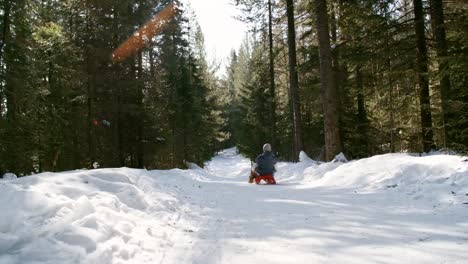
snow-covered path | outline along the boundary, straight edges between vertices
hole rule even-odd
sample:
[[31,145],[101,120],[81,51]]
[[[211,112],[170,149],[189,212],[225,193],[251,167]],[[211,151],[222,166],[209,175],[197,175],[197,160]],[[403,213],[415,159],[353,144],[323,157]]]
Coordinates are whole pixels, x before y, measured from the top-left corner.
[[125,169],[110,169],[43,174],[11,181],[0,181],[0,211],[5,217],[0,218],[0,264],[32,263],[158,263],[162,264],[189,263],[199,264],[238,263],[308,263],[468,263],[468,184],[468,166],[463,157],[440,155],[424,157],[415,157],[404,154],[389,154],[347,163],[330,163],[318,164],[304,156],[298,164],[278,163],[277,181],[281,184],[275,186],[253,185],[246,182],[251,162],[237,154],[234,148],[222,152],[206,165],[205,169],[195,167],[189,170],[152,171]]
[[250,162],[237,155],[231,150],[227,150],[207,165],[208,172],[219,177],[209,177],[199,183],[204,194],[193,198],[196,204],[208,207],[210,213],[206,215],[194,236],[196,241],[192,249],[177,252],[177,256],[182,258],[168,263],[206,263],[386,263],[468,263],[468,207],[464,208],[464,212],[447,212],[440,214],[430,205],[415,203],[402,198],[399,194],[384,196],[378,193],[358,193],[350,189],[315,187],[302,186],[298,180],[280,180],[288,177],[291,171],[282,164],[278,173],[280,185],[274,186],[257,186],[246,183]]

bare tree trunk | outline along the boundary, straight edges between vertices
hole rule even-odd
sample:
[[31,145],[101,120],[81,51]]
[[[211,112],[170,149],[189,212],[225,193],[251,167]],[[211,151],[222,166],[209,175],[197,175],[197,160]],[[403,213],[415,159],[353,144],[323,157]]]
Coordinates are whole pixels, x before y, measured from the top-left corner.
[[[150,78],[153,78],[154,76],[155,71],[154,58],[154,52],[152,48],[149,51],[149,59],[150,69],[149,67],[150,71]],[[153,43],[152,45],[154,45]]]
[[432,26],[436,42],[436,48],[438,59],[439,66],[438,71],[440,78],[440,87],[442,107],[443,119],[443,125],[444,145],[445,147],[446,143],[451,141],[448,136],[447,129],[447,123],[449,122],[448,97],[449,93],[451,89],[451,85],[449,75],[444,73],[448,68],[447,57],[448,53],[448,49],[446,39],[445,25],[444,21],[443,0],[431,0],[431,18]]
[[368,125],[367,112],[365,106],[365,100],[364,89],[363,78],[361,70],[361,66],[360,65],[356,67],[356,83],[358,91],[357,101],[358,117],[358,134],[359,132],[358,139],[359,149],[361,150],[359,154],[361,158],[365,157],[369,155],[368,130]]
[[[394,107],[395,101],[393,95],[393,81],[391,77],[391,73],[389,73],[389,78],[388,76],[389,81],[390,97],[390,152],[393,153],[396,151],[395,144],[395,114]],[[391,67],[390,60],[388,58],[387,63],[387,64],[390,70]]]
[[137,99],[138,109],[138,113],[139,115],[137,123],[137,168],[144,168],[144,148],[143,144],[144,122],[144,117],[142,116],[144,112],[143,105],[143,91],[144,87],[143,78],[143,56],[141,51],[138,51],[138,89],[137,93],[138,93]]
[[[396,152],[396,145],[395,140],[396,136],[395,125],[395,110],[394,85],[394,81],[392,75],[392,63],[391,56],[387,53],[386,60],[386,65],[388,69],[387,79],[388,81],[389,94],[390,94],[389,98],[390,124],[390,152],[392,153]],[[391,37],[389,33],[389,25],[390,24],[386,23],[385,32],[384,37],[385,35],[385,48],[390,51],[390,45],[389,41]],[[388,15],[388,11],[383,2],[381,12],[386,16]],[[381,0],[384,2],[386,0]]]
[[288,40],[289,58],[289,62],[290,94],[290,98],[292,110],[293,123],[294,143],[293,154],[294,152],[293,160],[298,160],[299,156],[299,152],[303,150],[302,134],[301,127],[301,118],[299,100],[298,92],[299,88],[298,75],[297,68],[296,45],[295,21],[294,14],[294,5],[293,0],[286,0],[287,6],[288,28]]
[[3,11],[4,12],[3,19],[2,37],[2,41],[0,44],[0,58],[3,62],[3,52],[7,38],[9,34],[10,30],[10,14],[11,8],[10,1],[8,0],[4,0]]
[[11,33],[11,18],[10,16],[12,7],[10,1],[6,0],[3,7],[4,11],[3,31],[2,42],[0,48],[2,63],[5,63],[4,67],[5,71],[3,72],[2,85],[4,85],[6,104],[6,110],[7,131],[6,135],[7,141],[5,148],[9,156],[5,157],[6,169],[10,172],[16,173],[18,168],[17,163],[18,153],[15,149],[14,141],[15,141],[14,137],[17,132],[17,102],[15,85],[12,79],[11,58],[12,49],[11,44],[15,41]]
[[328,161],[333,159],[341,150],[341,143],[338,114],[338,96],[337,89],[332,69],[332,57],[331,52],[328,20],[327,5],[326,0],[315,0],[315,10],[317,22],[317,28],[319,44],[320,62],[320,71],[321,93],[324,114],[325,146],[325,156]]
[[[1,65],[0,63],[1,69],[0,69],[2,76],[1,75],[1,80],[2,92],[4,88],[5,89],[4,93],[8,93],[7,88],[5,84],[6,72],[3,71],[4,67],[3,66],[5,63],[4,53],[3,51],[5,47],[5,45],[10,34],[10,12],[11,8],[10,1],[8,0],[4,0],[3,5],[3,13],[4,11],[3,18],[2,39],[2,43],[0,43],[0,59]],[[0,116],[3,112],[2,105],[4,104],[0,103]],[[0,102],[3,102],[3,98],[0,97]],[[6,98],[9,96],[5,94]],[[1,97],[4,94],[0,94]],[[8,111],[8,106],[7,109]]]
[[[4,0],[3,11],[4,12],[3,17],[3,24],[1,41],[0,46],[0,67],[1,81],[0,86],[1,84],[0,97],[0,102],[4,102],[3,101],[3,97],[6,91],[3,90],[7,88],[4,86],[5,82],[5,77],[6,73],[4,71],[4,66],[3,66],[5,62],[4,53],[4,49],[10,30],[10,11],[11,7],[10,2],[9,0]],[[0,104],[0,116],[1,118],[1,114],[5,111],[2,108],[3,104],[1,103]]]
[[122,112],[123,98],[122,86],[118,85],[117,106],[117,119],[116,125],[117,139],[118,161],[120,166],[126,166],[125,162],[126,158],[124,153],[123,146],[124,142],[122,124],[123,126],[123,116]]
[[[346,44],[340,45],[338,43],[338,34],[337,15],[337,11],[339,12],[340,6],[336,6],[332,3],[330,22],[331,30],[331,38],[332,44],[336,47],[332,53],[332,76],[335,81],[337,98],[337,107],[338,123],[338,127],[344,125],[343,115],[344,109],[344,105],[346,98],[345,90],[347,79],[347,67],[346,63],[340,64],[340,50],[345,47]],[[345,151],[343,141],[346,137],[340,129],[339,134],[341,140],[340,147],[341,151]],[[339,19],[343,19],[343,14],[341,14]],[[340,3],[341,7],[342,9],[342,3]],[[352,38],[348,36],[348,39]]]
[[[117,153],[116,154],[116,164],[121,167],[126,166],[126,159],[123,148],[124,144],[124,140],[123,135],[124,135],[123,128],[123,110],[122,108],[124,95],[123,97],[122,84],[117,82],[115,92],[116,94],[114,110],[116,114],[114,118],[114,123],[112,126],[113,139]],[[122,41],[117,34],[114,34],[113,41],[114,47],[117,47],[120,43]],[[114,70],[115,74],[121,74],[122,70],[122,66],[118,64],[114,64]],[[113,10],[114,17],[117,17],[121,15],[118,11],[114,5]],[[113,22],[113,30],[116,31],[118,30],[118,24]]]
[[268,0],[269,16],[269,46],[270,80],[270,109],[271,119],[270,117],[271,123],[271,143],[274,147],[277,145],[276,138],[276,110],[275,87],[275,79],[274,56],[273,37],[272,26],[273,22],[272,11],[272,5],[271,0]]
[[[16,97],[15,86],[10,77],[11,75],[10,65],[4,61],[8,60],[8,52],[11,51],[10,45],[15,40],[9,38],[15,38],[11,36],[11,28],[10,26],[11,22],[10,20],[11,4],[9,0],[5,0],[4,4],[5,11],[4,18],[3,39],[0,48],[2,58],[5,64],[5,74],[4,79],[6,98],[6,105],[7,113],[6,117],[10,127],[14,128],[16,125],[16,116],[17,108]],[[6,55],[3,54],[3,50],[5,50]]]
[[421,123],[422,130],[423,150],[428,153],[434,146],[432,125],[432,121],[430,99],[429,89],[428,66],[427,49],[425,35],[423,6],[421,0],[413,0],[415,20],[415,26],[417,45],[417,67],[419,88]]
[[89,166],[91,167],[96,160],[95,153],[96,150],[95,145],[94,135],[94,131],[93,124],[94,126],[93,107],[94,94],[93,83],[93,69],[94,64],[92,60],[90,49],[91,34],[90,15],[90,7],[86,4],[86,35],[85,52],[86,68],[87,80],[86,84],[87,102],[87,134],[88,152]]

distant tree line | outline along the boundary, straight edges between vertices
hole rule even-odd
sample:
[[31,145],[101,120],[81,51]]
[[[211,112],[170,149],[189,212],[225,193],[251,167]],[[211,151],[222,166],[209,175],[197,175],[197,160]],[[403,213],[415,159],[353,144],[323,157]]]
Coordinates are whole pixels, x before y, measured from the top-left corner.
[[448,149],[466,153],[468,146],[468,43],[466,32],[468,25],[468,1],[416,0],[234,0],[242,12],[242,19],[251,25],[250,33],[239,50],[232,53],[224,86],[230,99],[226,116],[228,124],[225,129],[233,136],[229,139],[244,153],[253,158],[264,142],[272,142],[274,148],[284,160],[298,160],[298,151],[303,150],[315,158],[330,160],[341,151],[349,158],[360,158],[382,153],[395,152],[428,152],[434,149]]
[[112,52],[171,1],[165,0],[0,0],[0,174],[7,171],[22,175],[44,171],[58,171],[90,167],[96,162],[103,167],[127,166],[141,168],[163,168],[186,167],[187,162],[201,163],[210,158],[223,140],[223,135],[218,129],[221,125],[219,101],[215,98],[218,80],[214,75],[215,69],[209,66],[204,52],[203,35],[193,13],[178,2],[174,7],[174,16],[159,35],[147,40],[147,45],[131,57],[119,62],[112,61]]

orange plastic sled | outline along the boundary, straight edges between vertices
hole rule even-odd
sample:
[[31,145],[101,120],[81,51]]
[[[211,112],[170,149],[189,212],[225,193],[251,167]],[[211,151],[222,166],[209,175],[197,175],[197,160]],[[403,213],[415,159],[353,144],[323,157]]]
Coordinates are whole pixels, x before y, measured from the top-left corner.
[[261,180],[263,180],[267,183],[265,184],[276,184],[276,183],[275,179],[273,175],[269,174],[270,175],[264,175],[255,177],[255,179],[254,179],[256,184],[260,184]]

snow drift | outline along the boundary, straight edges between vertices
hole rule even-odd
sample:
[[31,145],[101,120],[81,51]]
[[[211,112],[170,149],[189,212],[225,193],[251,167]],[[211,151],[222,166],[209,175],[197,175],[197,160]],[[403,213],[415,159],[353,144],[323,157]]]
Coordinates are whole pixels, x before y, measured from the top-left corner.
[[468,201],[468,160],[463,157],[452,155],[443,155],[437,154],[423,157],[407,154],[385,154],[345,163],[341,162],[319,163],[309,159],[297,164],[280,164],[279,176],[288,179],[285,175],[294,175],[293,180],[300,180],[302,187],[346,188],[361,192],[374,192],[391,190],[397,193],[403,193],[415,199],[426,198],[435,203],[439,202],[445,204],[459,204]]
[[58,173],[46,173],[10,181],[0,182],[0,209],[2,216],[0,223],[0,264],[25,263],[126,263],[130,260],[134,263],[155,263],[160,260],[170,241],[168,237],[178,230],[173,226],[176,221],[180,227],[185,224],[178,219],[185,208],[167,186],[170,181],[160,185],[153,180],[152,173],[158,174],[159,178],[183,176],[179,171],[157,173],[122,168]]

